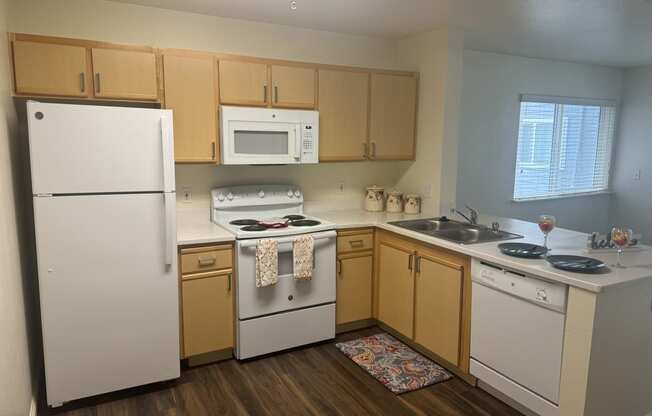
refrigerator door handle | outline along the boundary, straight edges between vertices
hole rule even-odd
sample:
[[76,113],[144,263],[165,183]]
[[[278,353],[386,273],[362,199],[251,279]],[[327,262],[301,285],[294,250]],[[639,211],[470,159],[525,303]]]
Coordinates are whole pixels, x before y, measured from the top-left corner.
[[163,175],[163,192],[174,192],[174,163],[172,151],[173,142],[172,135],[172,125],[170,117],[167,115],[161,115],[161,131],[162,153]]
[[175,225],[175,211],[176,197],[174,193],[163,193],[164,201],[164,215],[165,227],[164,231],[165,235],[165,266],[172,266],[176,247],[176,236],[174,235]]

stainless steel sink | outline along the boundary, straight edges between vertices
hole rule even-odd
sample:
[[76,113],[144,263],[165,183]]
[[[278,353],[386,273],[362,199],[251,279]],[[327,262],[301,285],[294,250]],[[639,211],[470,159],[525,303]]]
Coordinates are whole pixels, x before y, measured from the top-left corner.
[[441,218],[422,219],[390,222],[389,224],[424,234],[462,244],[472,244],[521,238],[524,236],[500,230],[496,230],[480,225],[469,224],[449,219],[443,217]]

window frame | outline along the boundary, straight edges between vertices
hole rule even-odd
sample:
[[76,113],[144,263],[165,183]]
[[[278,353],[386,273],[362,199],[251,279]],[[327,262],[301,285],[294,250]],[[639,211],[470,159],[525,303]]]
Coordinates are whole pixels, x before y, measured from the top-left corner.
[[[513,162],[513,168],[512,193],[511,202],[516,203],[533,202],[537,201],[561,199],[611,194],[613,163],[616,143],[618,139],[618,132],[620,109],[620,104],[619,100],[611,99],[601,99],[547,95],[527,94],[519,94],[517,105],[517,112],[515,133],[516,139],[516,148],[513,153],[514,157]],[[614,115],[613,135],[611,139],[608,161],[607,180],[607,184],[604,189],[587,191],[547,194],[549,195],[527,197],[519,198],[515,197],[517,175],[516,170],[518,162],[518,150],[521,122],[521,104],[525,102],[546,103],[558,105],[574,105],[608,107],[613,107]],[[562,127],[554,125],[553,130]]]

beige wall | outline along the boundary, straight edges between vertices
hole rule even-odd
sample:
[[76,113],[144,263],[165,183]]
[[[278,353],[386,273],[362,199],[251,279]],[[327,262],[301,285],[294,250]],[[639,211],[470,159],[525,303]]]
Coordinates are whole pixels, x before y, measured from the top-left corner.
[[[380,162],[332,163],[315,166],[285,167],[231,167],[177,166],[177,188],[192,187],[194,204],[207,203],[209,188],[227,184],[288,182],[304,188],[306,200],[340,207],[360,207],[364,186],[378,184],[389,188],[398,184],[402,190],[423,192],[431,182],[432,198],[427,202],[427,206],[438,206],[439,200],[442,132],[444,127],[442,108],[445,77],[440,79],[448,56],[439,50],[448,48],[448,39],[440,33],[420,40],[413,61],[404,61],[405,52],[399,60],[399,48],[395,41],[309,30],[145,7],[99,0],[61,0],[57,1],[15,0],[13,4],[10,31],[83,38],[166,47],[185,48],[338,64],[397,69],[421,69],[422,62],[418,56],[422,52],[436,56],[435,68],[423,79],[421,90],[422,98],[421,107],[428,111],[420,116],[418,161],[414,165],[409,162]],[[431,93],[427,89],[439,89]],[[345,185],[340,192],[340,183]]]
[[25,186],[20,145],[17,138],[17,122],[13,104],[10,97],[9,68],[7,45],[5,34],[7,30],[7,0],[0,0],[0,81],[0,271],[0,351],[0,416],[24,416],[29,414],[34,390],[30,366],[30,355],[29,336],[34,313],[34,276],[25,271],[30,267],[23,267],[21,260],[21,247],[27,247],[29,239],[24,231],[25,218],[23,212],[32,208],[22,203],[25,199]]
[[447,215],[455,200],[456,173],[457,167],[457,132],[463,49],[463,33],[458,31],[436,30],[399,41],[398,50],[400,60],[418,69],[420,73],[420,86],[419,109],[417,129],[418,138],[417,147],[417,161],[408,167],[399,180],[397,187],[407,192],[415,192],[423,195],[423,211],[435,214]]

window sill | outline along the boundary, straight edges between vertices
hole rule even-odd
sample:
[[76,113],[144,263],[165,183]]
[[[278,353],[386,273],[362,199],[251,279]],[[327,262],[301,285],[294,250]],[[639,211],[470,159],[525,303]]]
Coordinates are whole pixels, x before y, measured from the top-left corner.
[[611,193],[613,192],[605,190],[605,191],[588,192],[582,193],[577,193],[560,195],[539,197],[528,198],[518,199],[512,199],[511,202],[516,203],[534,202],[541,201],[562,199],[566,199],[573,198],[590,196],[607,195],[613,194]]

